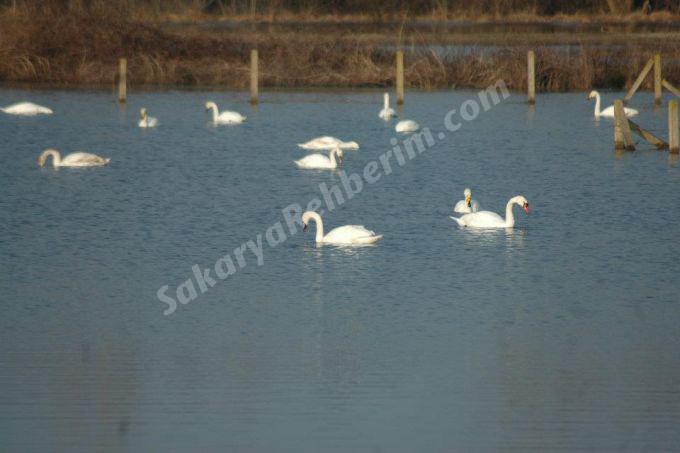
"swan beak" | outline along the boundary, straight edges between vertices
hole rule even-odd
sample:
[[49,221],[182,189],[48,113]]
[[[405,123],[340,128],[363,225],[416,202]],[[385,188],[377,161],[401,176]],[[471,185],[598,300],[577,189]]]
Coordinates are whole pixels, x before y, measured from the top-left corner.
[[523,206],[524,209],[527,214],[529,214],[529,205],[528,203],[524,203]]
[[471,197],[466,197],[466,203],[468,207],[471,207]]
[[305,223],[304,225],[303,223],[303,227],[302,231],[305,232],[307,231],[308,225]]

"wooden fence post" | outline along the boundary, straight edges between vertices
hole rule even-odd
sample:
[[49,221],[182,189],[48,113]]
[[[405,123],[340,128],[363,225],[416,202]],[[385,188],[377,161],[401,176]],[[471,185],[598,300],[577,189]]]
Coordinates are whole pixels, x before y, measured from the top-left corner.
[[662,79],[661,62],[661,58],[660,54],[655,54],[654,59],[654,100],[655,104],[660,104],[662,96],[662,85],[661,87]]
[[259,79],[258,62],[258,50],[252,48],[250,55],[251,70],[250,73],[250,92],[251,98],[250,100],[251,104],[258,104],[258,83]]
[[614,104],[615,112],[615,148],[618,149],[635,150],[634,142],[633,142],[629,124],[624,112],[623,104],[623,100],[615,100]]
[[403,51],[399,50],[396,54],[396,88],[397,104],[404,104],[404,72]]
[[127,88],[127,62],[126,58],[121,58],[119,61],[119,67],[118,90],[118,100],[121,104],[126,102]]
[[632,97],[639,88],[641,84],[654,65],[654,58],[650,58],[638,76],[633,85],[627,93],[624,98],[624,103],[631,99]]
[[529,50],[527,57],[527,96],[528,96],[527,100],[529,104],[535,104],[535,54],[533,50]]
[[670,101],[668,105],[669,111],[668,110],[669,126],[669,151],[675,154],[680,153],[680,132],[679,128],[678,107],[678,103],[675,99]]

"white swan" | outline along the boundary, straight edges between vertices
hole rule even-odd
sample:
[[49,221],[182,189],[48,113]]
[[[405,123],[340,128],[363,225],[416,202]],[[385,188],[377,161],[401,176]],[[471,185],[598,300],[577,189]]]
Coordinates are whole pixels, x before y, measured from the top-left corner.
[[[614,106],[610,106],[604,109],[605,110],[600,110],[601,102],[600,94],[597,91],[593,90],[588,95],[587,99],[596,99],[594,111],[594,117],[615,117]],[[624,107],[624,113],[626,117],[631,117],[637,115],[639,112],[635,109]]]
[[40,114],[51,114],[54,112],[49,108],[28,102],[21,102],[0,109],[0,110],[8,114],[17,115],[34,116]]
[[361,225],[347,225],[335,228],[324,236],[323,222],[319,214],[313,211],[307,211],[302,215],[303,231],[307,230],[309,221],[314,221],[316,224],[316,243],[321,244],[350,245],[362,245],[375,243],[383,237],[382,235],[376,235],[375,232],[367,229]]
[[454,212],[461,213],[473,213],[479,211],[479,205],[476,200],[471,199],[471,190],[467,187],[464,192],[465,199],[458,201],[454,208]]
[[418,131],[420,127],[418,123],[412,120],[402,120],[397,123],[395,127],[395,131],[398,132],[403,132],[405,133]]
[[389,103],[389,95],[388,93],[384,93],[384,105],[383,109],[379,112],[379,117],[384,120],[388,120],[393,117],[397,117],[397,115],[394,109],[390,108]]
[[239,124],[245,121],[246,117],[237,112],[233,111],[224,111],[220,113],[216,104],[212,101],[208,101],[205,105],[206,111],[212,109],[212,118],[214,124]]
[[108,164],[110,162],[110,158],[103,158],[94,154],[82,152],[77,152],[66,155],[63,159],[58,151],[53,149],[46,149],[40,156],[38,160],[38,164],[41,168],[45,165],[46,161],[49,156],[53,157],[52,163],[54,167],[78,167],[101,166]]
[[506,206],[506,218],[504,219],[499,215],[493,212],[487,211],[482,211],[463,215],[461,218],[451,217],[452,219],[456,220],[459,225],[463,227],[484,228],[510,228],[514,226],[515,221],[512,209],[515,204],[522,206],[527,214],[529,213],[529,205],[525,197],[521,196],[515,196],[509,200]]
[[147,128],[156,127],[159,123],[157,119],[153,117],[149,117],[146,108],[142,108],[140,111],[140,119],[137,125],[141,128]]
[[325,150],[337,148],[344,149],[350,149],[354,150],[359,149],[359,144],[353,141],[345,142],[337,138],[330,136],[322,136],[310,140],[304,143],[298,144],[298,147],[308,150]]
[[338,161],[342,163],[343,157],[343,151],[337,147],[330,151],[328,157],[322,154],[310,154],[299,160],[293,161],[299,168],[308,169],[335,169],[338,165]]

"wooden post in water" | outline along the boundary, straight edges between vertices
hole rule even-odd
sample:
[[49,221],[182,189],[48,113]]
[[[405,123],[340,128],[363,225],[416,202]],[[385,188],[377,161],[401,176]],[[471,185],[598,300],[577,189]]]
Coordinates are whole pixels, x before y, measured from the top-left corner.
[[618,149],[635,150],[634,142],[633,142],[628,120],[625,115],[623,105],[623,101],[619,99],[614,101],[615,117],[615,148]]
[[680,97],[680,90],[671,84],[665,79],[663,79],[662,82],[662,87],[665,88],[676,96]]
[[403,51],[399,50],[396,54],[396,88],[397,104],[404,104],[404,70]]
[[630,90],[627,93],[624,98],[624,103],[631,99],[632,97],[639,88],[641,84],[648,74],[654,65],[654,58],[650,58],[645,66],[638,76]]
[[258,50],[252,48],[250,55],[251,70],[250,71],[250,93],[251,97],[250,100],[251,104],[258,104],[258,83],[259,79],[258,62]]
[[678,104],[677,100],[671,100],[668,105],[669,111],[668,110],[669,128],[669,151],[674,154],[680,153],[680,132],[679,127],[678,108]]
[[527,102],[530,104],[535,104],[535,54],[533,50],[529,50],[527,57],[527,97],[528,95]]
[[662,92],[662,84],[661,58],[660,54],[655,54],[654,59],[654,100],[655,104],[661,104]]
[[126,58],[121,58],[119,61],[119,66],[118,89],[118,100],[121,104],[126,102],[127,88],[127,62]]

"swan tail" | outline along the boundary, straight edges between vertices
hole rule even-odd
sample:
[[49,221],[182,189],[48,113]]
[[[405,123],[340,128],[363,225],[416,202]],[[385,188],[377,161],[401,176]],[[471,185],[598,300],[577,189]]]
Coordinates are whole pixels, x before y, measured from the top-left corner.
[[449,217],[454,220],[458,223],[458,225],[462,227],[466,226],[466,224],[459,218],[452,216]]

